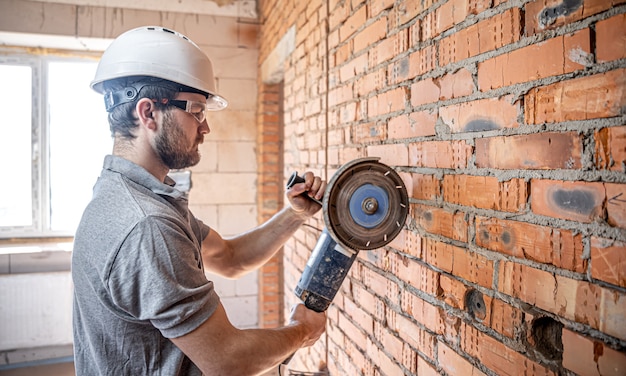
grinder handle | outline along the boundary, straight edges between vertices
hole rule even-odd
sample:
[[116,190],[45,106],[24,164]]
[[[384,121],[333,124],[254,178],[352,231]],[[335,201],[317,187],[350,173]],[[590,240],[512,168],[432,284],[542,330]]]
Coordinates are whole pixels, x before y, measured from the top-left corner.
[[[305,180],[303,177],[299,176],[297,172],[293,172],[288,181],[285,188],[289,189],[293,187],[296,184],[305,182]],[[301,194],[301,195],[323,206],[323,204],[321,201],[314,198],[308,195],[307,192],[305,192]]]

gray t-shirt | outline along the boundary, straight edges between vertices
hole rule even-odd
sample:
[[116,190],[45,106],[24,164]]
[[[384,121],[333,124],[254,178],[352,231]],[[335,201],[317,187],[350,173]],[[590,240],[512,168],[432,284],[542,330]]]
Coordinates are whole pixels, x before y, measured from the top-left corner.
[[201,241],[209,234],[209,228],[190,213],[187,201],[183,194],[171,186],[174,182],[168,178],[165,185],[138,165],[119,157],[106,156],[101,175],[94,188],[93,198],[84,213],[76,234],[72,259],[72,274],[74,285],[74,299],[73,320],[76,375],[201,375],[200,370],[167,338],[175,338],[193,331],[211,316],[220,302],[212,284],[205,276],[201,256]]

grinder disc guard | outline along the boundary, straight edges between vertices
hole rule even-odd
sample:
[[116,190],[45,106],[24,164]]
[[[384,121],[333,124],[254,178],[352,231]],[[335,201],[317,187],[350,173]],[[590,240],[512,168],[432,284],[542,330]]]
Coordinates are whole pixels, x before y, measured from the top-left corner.
[[323,199],[323,207],[324,221],[331,236],[338,244],[353,250],[370,250],[382,247],[391,242],[401,231],[409,211],[408,197],[405,185],[398,174],[388,166],[377,161],[379,157],[357,159],[342,166],[333,176],[329,183]]

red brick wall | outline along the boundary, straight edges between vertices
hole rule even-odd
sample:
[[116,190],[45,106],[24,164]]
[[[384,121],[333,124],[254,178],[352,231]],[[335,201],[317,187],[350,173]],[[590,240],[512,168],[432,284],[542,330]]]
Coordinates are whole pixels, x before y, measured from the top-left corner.
[[[284,205],[283,194],[283,166],[282,162],[283,144],[282,120],[280,115],[282,111],[282,88],[281,84],[267,85],[260,83],[258,96],[259,102],[257,115],[257,155],[258,161],[257,210],[259,223],[266,221]],[[280,326],[284,322],[282,307],[283,292],[282,263],[283,254],[281,251],[260,269],[259,274],[259,327],[272,328]]]
[[[377,156],[400,172],[411,196],[411,217],[400,236],[386,248],[361,253],[328,313],[327,335],[313,348],[299,351],[290,365],[295,369],[314,371],[326,364],[332,375],[560,375],[626,375],[626,23],[625,0],[534,1],[474,0],[432,1],[355,0],[259,1],[262,18],[260,58],[261,63],[291,25],[296,27],[296,46],[285,65],[284,131],[285,143],[283,180],[292,171],[311,169],[328,178],[344,163],[362,156]],[[311,220],[284,248],[285,312],[296,300],[292,292],[323,225],[321,216]]]

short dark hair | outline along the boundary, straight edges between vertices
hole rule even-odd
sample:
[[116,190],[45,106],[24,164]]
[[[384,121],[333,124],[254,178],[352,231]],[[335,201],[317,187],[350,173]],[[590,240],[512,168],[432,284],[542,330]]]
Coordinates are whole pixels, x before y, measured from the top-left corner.
[[137,137],[133,132],[139,125],[137,116],[135,113],[135,106],[138,100],[145,98],[153,99],[157,108],[164,109],[168,106],[163,103],[175,97],[176,93],[180,91],[179,85],[169,81],[150,77],[125,77],[107,81],[104,84],[105,92],[116,92],[124,90],[130,87],[137,89],[137,96],[131,100],[115,106],[109,110],[108,118],[111,134],[114,138],[117,135],[127,139],[133,139]]

